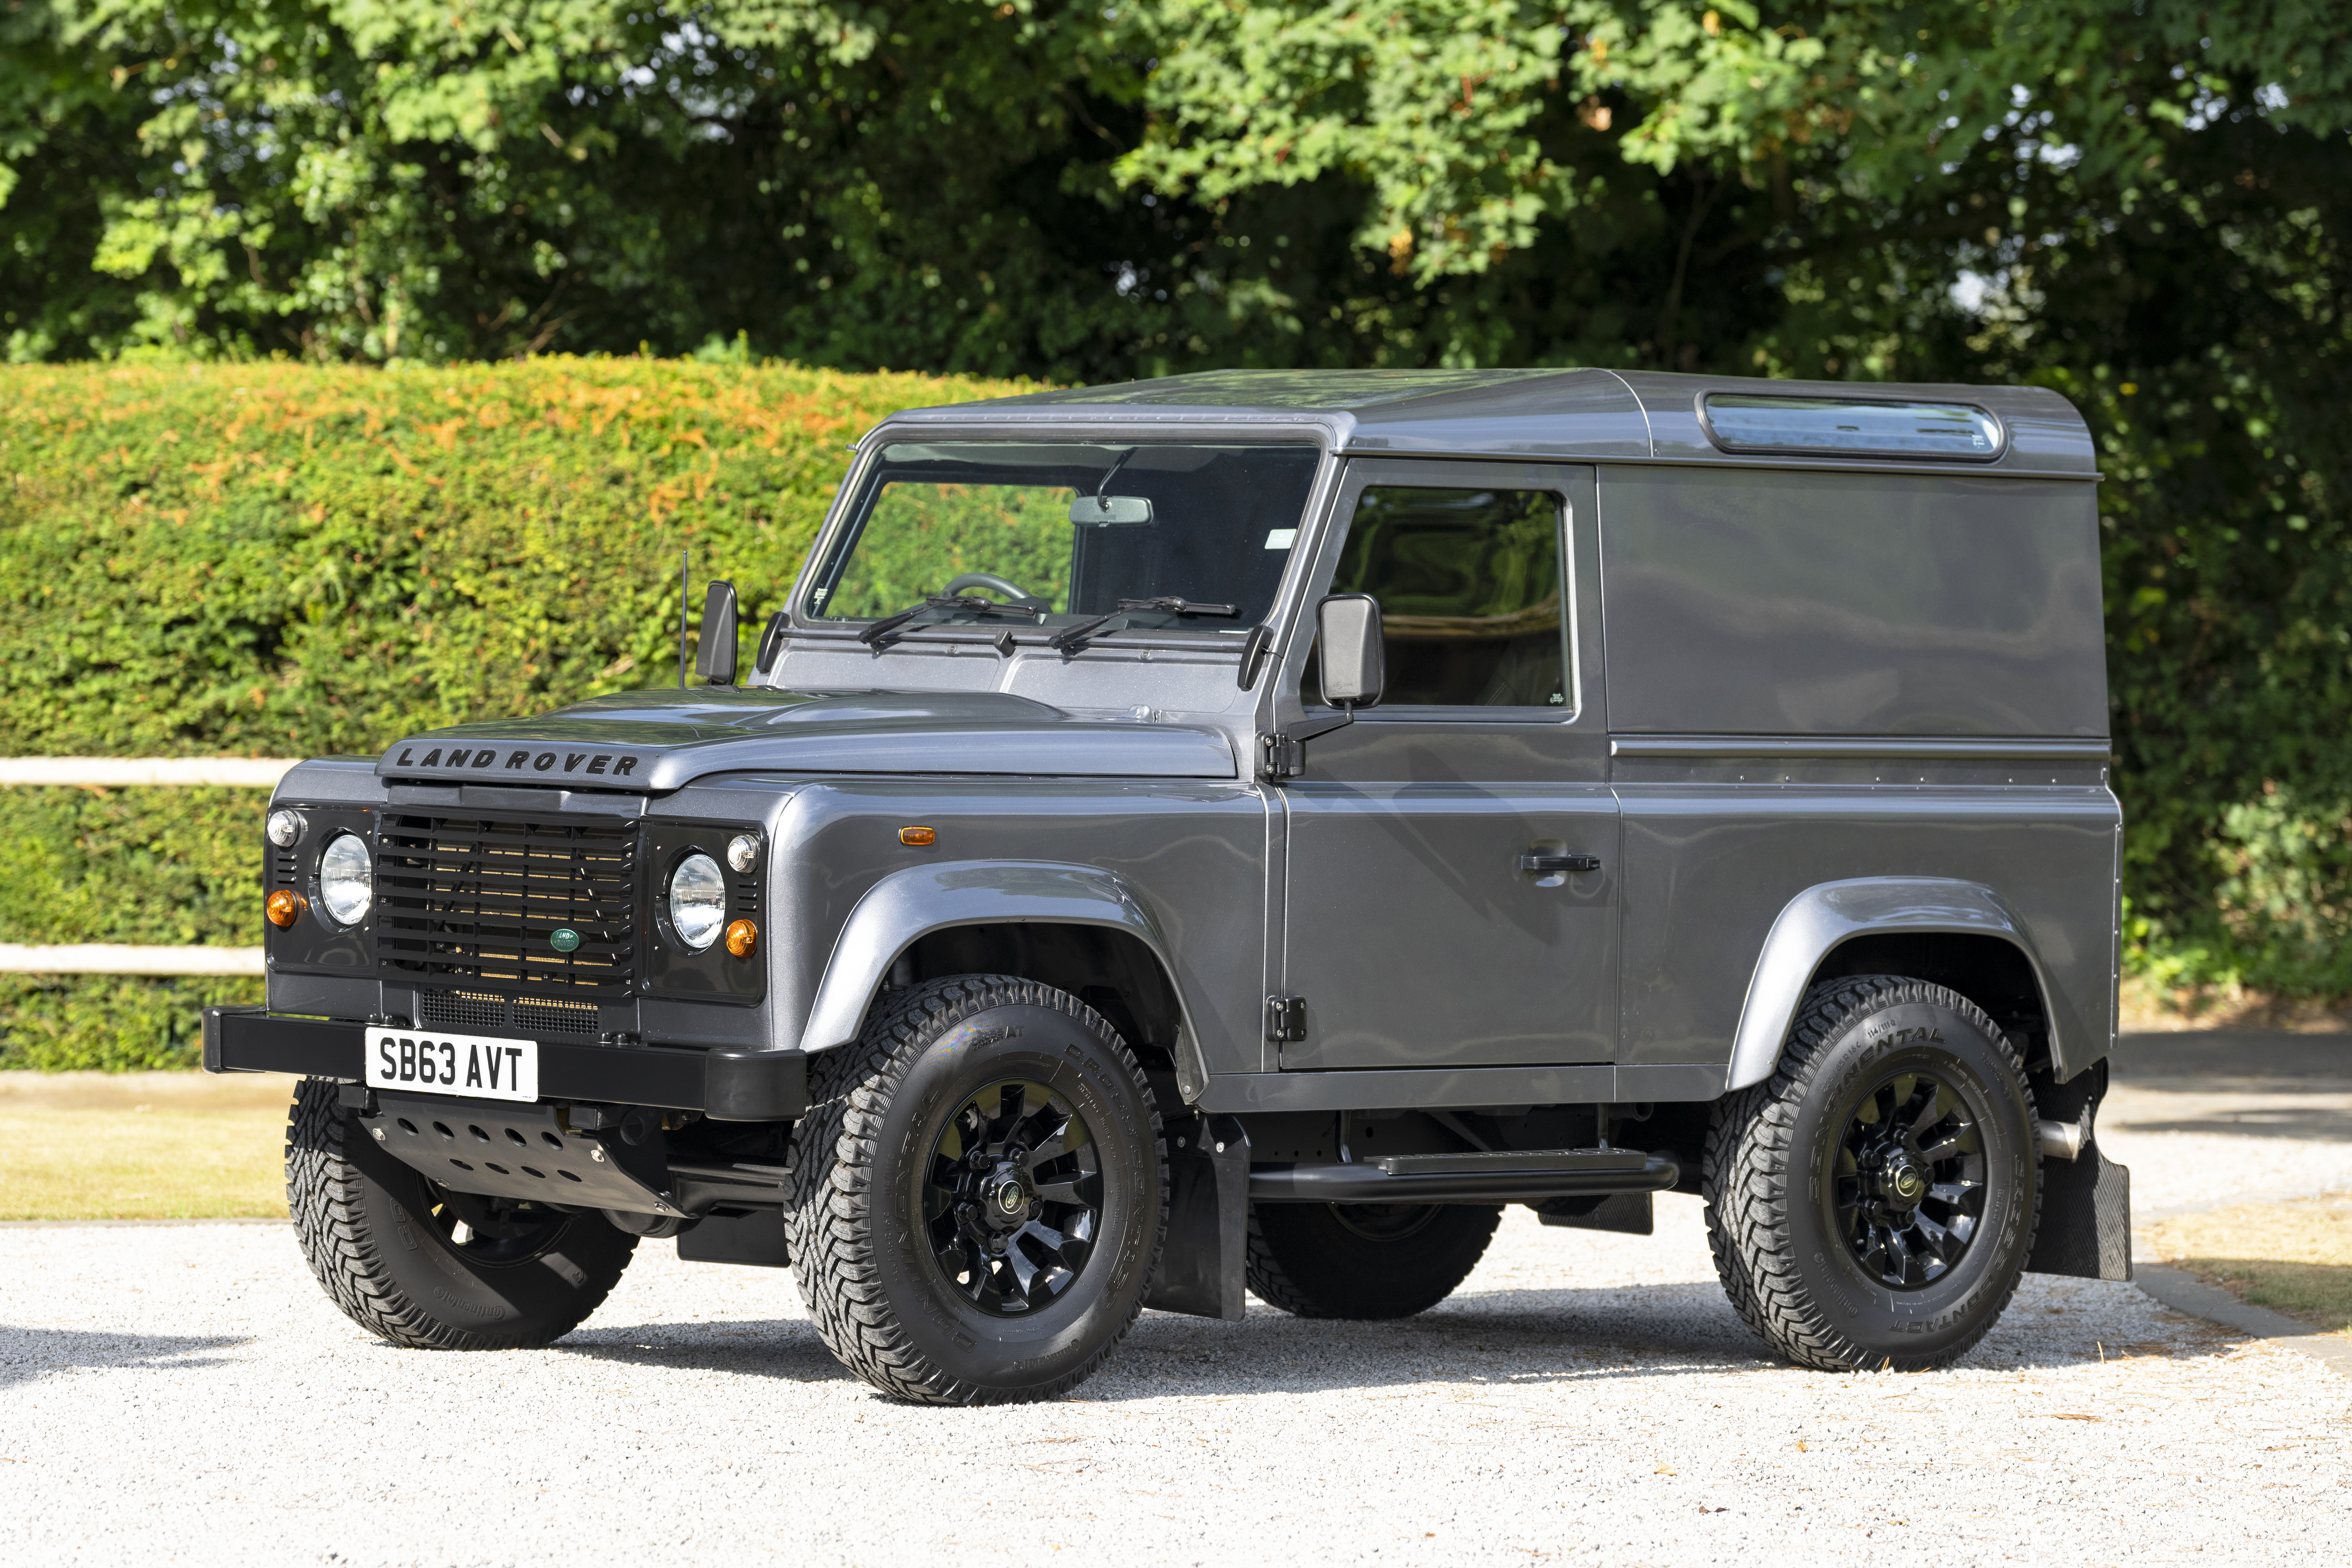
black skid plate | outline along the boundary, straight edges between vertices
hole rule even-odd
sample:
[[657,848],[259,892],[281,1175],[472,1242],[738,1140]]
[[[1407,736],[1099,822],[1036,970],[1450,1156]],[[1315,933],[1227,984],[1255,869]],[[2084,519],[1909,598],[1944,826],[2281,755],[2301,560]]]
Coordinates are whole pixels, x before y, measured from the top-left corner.
[[376,1113],[354,1116],[354,1124],[389,1152],[429,1178],[452,1190],[587,1208],[674,1215],[684,1213],[673,1196],[659,1142],[635,1147],[565,1130],[551,1106],[378,1092]]

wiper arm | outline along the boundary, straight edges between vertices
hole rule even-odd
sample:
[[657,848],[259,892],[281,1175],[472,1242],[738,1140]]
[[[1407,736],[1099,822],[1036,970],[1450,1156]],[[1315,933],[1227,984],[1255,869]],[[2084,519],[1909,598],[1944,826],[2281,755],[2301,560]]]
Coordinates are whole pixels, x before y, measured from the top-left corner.
[[1171,595],[1139,599],[1119,599],[1118,604],[1120,610],[1148,610],[1171,614],[1181,616],[1201,616],[1221,617],[1237,616],[1237,607],[1232,605],[1191,602],[1180,597]]
[[1116,610],[1061,630],[1047,640],[1049,646],[1064,653],[1084,646],[1107,624],[1121,616],[1135,611],[1154,611],[1183,616],[1196,616],[1231,617],[1238,613],[1235,605],[1195,603],[1173,595],[1135,599],[1118,599]]
[[1003,604],[974,595],[930,596],[912,607],[870,624],[857,634],[859,642],[874,647],[885,647],[898,639],[902,628],[928,610],[962,609],[979,614],[1020,614],[1034,620],[1036,612],[1024,605]]
[[1086,644],[1097,631],[1127,612],[1123,601],[1120,608],[1062,629],[1047,639],[1047,645],[1058,651],[1068,652]]

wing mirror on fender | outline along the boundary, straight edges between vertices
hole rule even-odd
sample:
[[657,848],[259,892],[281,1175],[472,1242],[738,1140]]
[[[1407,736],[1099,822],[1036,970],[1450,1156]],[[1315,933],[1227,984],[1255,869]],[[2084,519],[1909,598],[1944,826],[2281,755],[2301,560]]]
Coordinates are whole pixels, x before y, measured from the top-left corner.
[[1261,738],[1261,775],[1277,781],[1297,776],[1303,770],[1305,742],[1351,722],[1355,710],[1380,703],[1385,682],[1384,635],[1381,607],[1370,595],[1349,594],[1327,596],[1318,605],[1318,647],[1322,700],[1339,710],[1336,716],[1310,719]]
[[723,686],[734,684],[738,657],[738,616],[736,594],[730,583],[716,580],[708,585],[695,663],[696,674],[707,678],[710,685]]

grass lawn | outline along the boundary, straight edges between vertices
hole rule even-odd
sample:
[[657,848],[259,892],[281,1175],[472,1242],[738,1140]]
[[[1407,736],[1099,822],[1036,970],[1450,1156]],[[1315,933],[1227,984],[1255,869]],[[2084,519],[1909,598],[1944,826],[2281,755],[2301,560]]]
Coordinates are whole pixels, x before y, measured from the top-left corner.
[[0,1220],[285,1217],[281,1166],[287,1109],[294,1079],[272,1075],[210,1076],[194,1072],[99,1073],[0,1072]]
[[2330,1333],[2352,1333],[2352,1192],[2275,1204],[2239,1205],[2162,1221],[2149,1228],[2158,1258],[2227,1289],[2247,1302],[2279,1311]]

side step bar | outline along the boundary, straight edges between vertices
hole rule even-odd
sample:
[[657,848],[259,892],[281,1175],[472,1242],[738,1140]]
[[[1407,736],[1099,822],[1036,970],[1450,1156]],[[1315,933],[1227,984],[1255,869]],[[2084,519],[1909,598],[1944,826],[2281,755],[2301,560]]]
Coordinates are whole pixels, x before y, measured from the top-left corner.
[[1630,1150],[1573,1150],[1382,1156],[1366,1162],[1255,1166],[1249,1173],[1249,1196],[1253,1202],[1338,1203],[1520,1202],[1555,1197],[1658,1192],[1673,1188],[1680,1178],[1680,1167],[1671,1155]]

